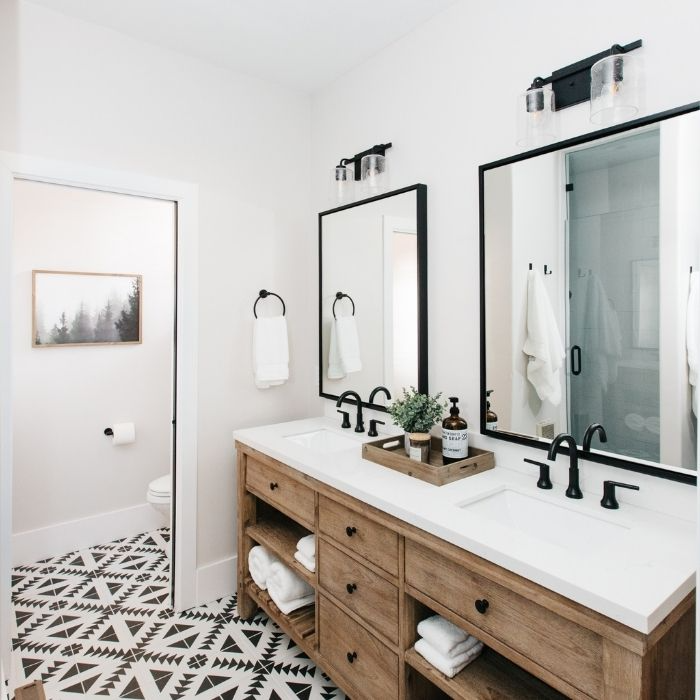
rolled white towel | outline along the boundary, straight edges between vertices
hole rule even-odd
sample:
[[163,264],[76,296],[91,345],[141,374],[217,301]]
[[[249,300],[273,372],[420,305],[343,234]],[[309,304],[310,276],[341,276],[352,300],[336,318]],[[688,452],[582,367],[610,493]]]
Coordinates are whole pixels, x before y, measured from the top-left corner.
[[307,557],[302,551],[298,550],[294,553],[294,558],[307,569],[312,572],[315,572],[315,557]]
[[439,652],[425,639],[419,639],[415,644],[415,650],[431,664],[449,678],[453,677],[479,656],[483,648],[483,643],[479,642],[469,650],[454,658],[447,657]]
[[292,601],[306,597],[313,594],[314,590],[309,584],[302,579],[291,569],[279,561],[272,564],[267,580],[267,588],[270,595],[277,604]]
[[418,634],[429,642],[434,649],[444,656],[449,656],[457,645],[469,639],[470,635],[455,625],[439,615],[435,615],[420,622],[417,627]]
[[277,557],[262,546],[258,545],[250,550],[248,561],[250,574],[257,586],[263,590],[267,589],[267,582],[272,564],[280,562]]
[[277,600],[271,591],[269,591],[271,598],[278,608],[283,614],[287,615],[297,609],[313,604],[315,601],[315,595],[314,593],[295,599],[287,601]]
[[308,558],[315,558],[315,544],[316,540],[315,535],[311,534],[300,539],[297,544],[297,549]]

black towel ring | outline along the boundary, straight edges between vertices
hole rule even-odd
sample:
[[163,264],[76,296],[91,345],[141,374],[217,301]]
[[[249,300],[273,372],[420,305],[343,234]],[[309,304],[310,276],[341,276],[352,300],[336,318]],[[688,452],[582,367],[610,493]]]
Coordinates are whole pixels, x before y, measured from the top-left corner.
[[274,296],[278,298],[282,304],[283,316],[286,315],[286,306],[284,301],[278,294],[263,289],[259,291],[259,295],[254,304],[253,310],[255,318],[257,319],[256,307],[261,298],[264,299],[270,296]]
[[339,291],[335,294],[335,299],[333,303],[332,311],[334,319],[338,319],[335,313],[335,306],[337,302],[343,298],[348,298],[352,305],[352,315],[355,316],[355,305],[353,299],[349,295]]

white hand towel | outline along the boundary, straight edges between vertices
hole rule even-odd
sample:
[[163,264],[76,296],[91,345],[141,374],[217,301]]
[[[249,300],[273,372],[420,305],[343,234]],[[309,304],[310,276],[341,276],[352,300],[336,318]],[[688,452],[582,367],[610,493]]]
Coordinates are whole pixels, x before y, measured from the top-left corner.
[[449,658],[440,653],[428,643],[426,639],[419,639],[415,644],[415,650],[422,656],[432,665],[449,678],[453,677],[479,656],[483,648],[483,643],[479,642],[468,651],[455,658]]
[[692,388],[692,409],[696,416],[700,417],[699,407],[700,401],[699,397],[700,389],[699,385],[700,371],[700,271],[696,270],[690,274],[690,288],[687,311],[686,329],[687,357],[689,372],[689,382]]
[[446,656],[458,645],[472,638],[469,634],[441,616],[437,614],[421,621],[417,626],[417,633],[424,638],[440,653]]
[[264,591],[267,587],[267,581],[269,574],[271,565],[279,561],[277,557],[262,546],[258,545],[251,549],[248,557],[249,571],[256,585]]
[[356,321],[354,316],[339,317],[335,320],[338,354],[345,374],[361,371],[362,367],[359,338]]
[[541,400],[557,405],[561,402],[562,393],[559,372],[565,356],[565,351],[554,313],[540,273],[531,269],[528,273],[527,302],[526,340],[522,351],[529,356],[527,376]]
[[297,544],[297,549],[308,558],[315,558],[316,546],[315,548],[316,540],[315,535],[311,534],[300,539]]
[[329,379],[340,379],[346,376],[346,373],[341,360],[338,347],[336,321],[332,319],[330,326],[330,339],[328,365],[327,375]]
[[256,386],[262,388],[283,384],[289,377],[289,358],[287,325],[285,316],[255,318],[253,332],[253,367]]
[[313,588],[296,574],[292,569],[280,562],[275,562],[270,568],[270,572],[267,579],[267,590],[276,603],[292,601],[313,594]]
[[313,604],[315,601],[315,594],[311,594],[289,601],[277,600],[271,591],[269,591],[271,598],[278,608],[283,614],[287,615],[297,609]]
[[307,569],[312,572],[315,572],[315,557],[307,557],[304,553],[299,550],[297,550],[294,555],[294,558]]

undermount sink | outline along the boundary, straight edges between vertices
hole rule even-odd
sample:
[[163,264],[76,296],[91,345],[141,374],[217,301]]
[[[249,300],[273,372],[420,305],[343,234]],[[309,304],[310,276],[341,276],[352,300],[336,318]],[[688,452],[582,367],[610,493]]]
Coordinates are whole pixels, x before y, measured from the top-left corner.
[[612,522],[604,517],[599,518],[592,514],[579,512],[570,508],[535,497],[510,488],[505,487],[495,492],[492,492],[476,500],[460,504],[457,506],[470,514],[512,529],[533,538],[559,546],[580,551],[603,547],[608,548],[623,539],[629,532],[629,527],[623,524]]
[[360,444],[358,441],[327,429],[319,429],[308,432],[286,436],[286,439],[298,445],[317,452],[335,452],[353,448],[359,448]]

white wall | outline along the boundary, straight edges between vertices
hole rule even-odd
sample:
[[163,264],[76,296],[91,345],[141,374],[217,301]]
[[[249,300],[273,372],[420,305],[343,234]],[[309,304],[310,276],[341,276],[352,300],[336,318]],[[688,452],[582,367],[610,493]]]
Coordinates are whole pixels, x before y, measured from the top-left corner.
[[[543,75],[620,42],[643,38],[647,88],[646,110],[649,114],[696,100],[700,96],[694,30],[700,20],[700,6],[693,0],[674,0],[662,6],[653,1],[609,3],[593,0],[583,5],[540,0],[524,4],[497,0],[487,4],[459,2],[361,65],[315,97],[312,110],[313,142],[313,202],[320,209],[323,205],[328,169],[338,157],[390,139],[394,147],[388,152],[395,187],[421,181],[428,184],[430,390],[459,396],[470,426],[478,426],[480,400],[479,359],[478,165],[516,152],[515,98],[538,75]],[[561,111],[561,137],[569,137],[593,129],[588,120],[588,103]],[[688,508],[687,487],[655,479],[655,491],[676,494]],[[500,454],[513,456],[502,442],[487,439],[482,443]],[[454,299],[463,299],[463,324],[454,323]],[[600,490],[597,478],[587,477],[584,464],[583,484],[590,478],[590,489]],[[565,474],[563,464],[553,469],[556,480]],[[446,322],[443,310],[449,307],[451,322]],[[492,406],[498,411],[497,395]]]
[[[18,46],[20,65],[17,81],[20,94],[17,136],[0,132],[0,149],[200,184],[199,452],[198,483],[198,567],[233,555],[235,548],[235,464],[231,432],[235,428],[307,415],[312,404],[316,350],[315,290],[306,285],[304,273],[316,256],[315,221],[308,214],[309,102],[307,97],[136,41],[114,32],[23,2]],[[253,386],[250,353],[253,302],[262,287],[278,292],[285,298],[290,331],[291,377],[286,386],[261,392]]]
[[[173,364],[175,203],[20,180],[14,185],[13,278],[13,364],[14,386],[13,415],[14,441],[13,528],[15,534],[146,503],[147,483],[171,470]],[[34,269],[107,273],[130,273],[142,275],[142,343],[137,345],[32,348],[32,273]],[[104,428],[126,420],[136,423],[137,441],[133,445],[114,447],[103,433]],[[47,317],[44,305],[44,322],[50,329],[58,319]],[[46,551],[43,556],[58,555],[64,551]],[[64,308],[69,320],[76,309]],[[16,563],[25,561],[14,551]]]

